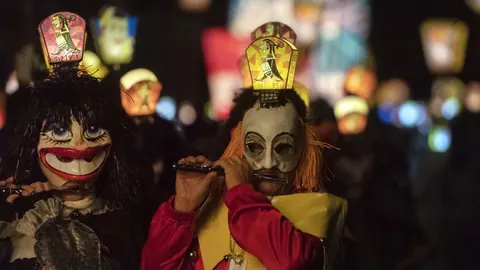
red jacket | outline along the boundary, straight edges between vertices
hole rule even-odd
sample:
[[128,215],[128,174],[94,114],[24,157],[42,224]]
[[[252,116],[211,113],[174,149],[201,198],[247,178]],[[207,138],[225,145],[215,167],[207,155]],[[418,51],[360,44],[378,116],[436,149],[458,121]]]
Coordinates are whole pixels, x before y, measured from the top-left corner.
[[[318,269],[321,269],[323,257],[323,247],[320,239],[312,235],[297,230],[279,211],[274,208],[267,197],[260,193],[256,192],[250,184],[241,184],[230,189],[224,196],[224,200],[229,212],[228,217],[229,226],[231,235],[242,249],[258,258],[266,268],[278,270],[287,269],[296,269],[312,262],[318,262]],[[141,266],[142,270],[157,270],[179,269],[183,270],[204,269],[201,257],[201,251],[197,248],[198,260],[193,260],[188,254],[192,245],[199,246],[194,235],[195,230],[194,225],[196,213],[184,213],[175,211],[172,206],[174,197],[160,206],[152,220],[148,239],[143,249]],[[219,270],[228,269],[228,261],[221,261],[215,269]],[[262,222],[253,222],[257,220]]]

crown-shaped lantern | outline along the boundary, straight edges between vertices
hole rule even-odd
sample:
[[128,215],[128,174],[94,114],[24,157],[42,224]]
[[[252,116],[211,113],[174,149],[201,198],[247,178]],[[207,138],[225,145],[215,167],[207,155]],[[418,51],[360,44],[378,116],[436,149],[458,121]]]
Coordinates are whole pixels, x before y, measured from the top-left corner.
[[298,50],[293,43],[289,42],[288,40],[277,37],[261,37],[252,42],[246,50],[246,56],[250,72],[250,76],[252,81],[253,90],[278,90],[293,89],[293,84],[298,55]]
[[145,116],[154,114],[159,97],[162,89],[162,85],[157,78],[154,73],[147,69],[142,68],[140,69],[135,69],[130,71],[123,76],[120,81],[121,102],[124,109],[130,116]]
[[86,24],[84,19],[78,15],[70,12],[59,12],[51,15],[41,22],[38,28],[40,35],[40,39],[47,69],[51,70],[56,65],[63,63],[70,63],[73,65],[77,65],[82,61],[86,43]]

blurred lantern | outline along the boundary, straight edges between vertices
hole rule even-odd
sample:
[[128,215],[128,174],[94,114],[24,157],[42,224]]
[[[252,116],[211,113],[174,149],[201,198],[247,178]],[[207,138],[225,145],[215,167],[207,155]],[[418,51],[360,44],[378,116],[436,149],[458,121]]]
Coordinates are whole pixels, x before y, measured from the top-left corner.
[[[312,54],[314,63],[314,88],[312,92],[319,92],[320,95],[326,98],[333,103],[343,96],[345,77],[347,72],[351,67],[364,64],[367,58],[367,39],[369,28],[369,16],[370,10],[367,1],[349,0],[345,1],[328,0],[324,2],[319,32],[319,38],[313,48]],[[328,86],[324,86],[327,81]]]
[[181,9],[187,12],[195,13],[199,13],[207,11],[211,5],[212,0],[178,0],[178,4]]
[[192,103],[188,101],[182,103],[179,109],[178,114],[178,118],[182,124],[186,125],[190,125],[194,123],[195,122],[197,118],[197,114],[195,109]]
[[354,67],[349,70],[345,79],[345,89],[350,93],[358,96],[364,99],[369,99],[375,88],[377,83],[375,74],[369,70],[363,67]]
[[347,96],[335,104],[334,109],[335,116],[337,120],[339,130],[342,134],[349,135],[357,134],[363,132],[366,128],[369,110],[367,102],[365,100],[355,96]]
[[85,50],[84,55],[82,62],[80,62],[80,67],[84,69],[90,74],[99,79],[102,79],[106,77],[109,71],[108,70],[102,63],[100,59],[94,52],[90,51],[86,51]]
[[239,67],[242,63],[241,58],[250,41],[250,37],[242,41],[233,36],[222,28],[211,28],[204,31],[202,35],[202,45],[210,94],[212,110],[212,120],[224,120],[228,117],[230,108],[232,107],[234,95],[236,90],[248,85],[246,82],[242,82],[242,77],[239,71]]
[[158,100],[162,89],[162,85],[158,80],[154,73],[147,69],[134,69],[125,74],[120,81],[120,92],[122,105],[125,111],[131,116],[140,116],[151,115],[155,113]]
[[253,41],[259,38],[264,37],[273,37],[271,36],[279,37],[285,39],[289,41],[293,44],[296,44],[297,36],[296,32],[289,26],[283,23],[279,22],[268,22],[263,24],[255,29],[251,34],[251,40]]
[[315,0],[295,0],[294,11],[294,21],[293,26],[298,34],[299,38],[298,42],[302,45],[309,45],[313,43],[317,38],[318,28],[321,16],[322,7],[321,2],[323,1]]
[[156,111],[157,115],[165,119],[170,121],[174,119],[176,115],[176,104],[173,98],[165,96],[160,99],[156,107]]
[[137,18],[128,15],[125,11],[113,6],[107,6],[102,9],[98,18],[93,18],[91,23],[93,27],[91,27],[96,46],[97,51],[105,64],[117,66],[121,64],[126,64],[131,62],[134,53],[135,37],[137,29]]
[[451,134],[449,128],[444,126],[439,126],[432,128],[428,136],[428,142],[430,149],[434,152],[446,152],[450,148],[451,142]]
[[16,73],[14,70],[10,75],[8,79],[5,87],[5,91],[7,95],[11,95],[16,92],[19,88],[19,83],[17,79]]
[[407,84],[403,80],[397,79],[391,79],[380,84],[376,93],[376,103],[380,106],[386,104],[393,104],[398,106],[407,100],[410,95],[410,90]]
[[431,99],[429,107],[432,114],[437,117],[442,117],[448,120],[452,119],[460,113],[462,108],[462,101],[464,100],[465,92],[465,86],[462,81],[456,78],[442,78],[434,81],[432,88],[432,92]]
[[292,0],[231,0],[229,5],[228,24],[229,33],[239,38],[245,38],[250,37],[251,31],[264,23],[272,21],[278,21],[281,17],[281,22],[292,26],[293,18],[293,9],[294,5]]
[[206,104],[205,102],[204,109],[204,115],[208,118],[206,119],[213,120],[214,120],[213,112],[211,104],[211,102],[207,102]]
[[436,73],[458,73],[463,69],[466,47],[468,36],[468,28],[464,22],[452,19],[438,20],[440,19],[431,19],[422,23],[421,28],[421,35],[425,57],[427,65],[431,72]]
[[474,12],[479,13],[480,13],[480,0],[467,0],[465,1],[466,3]]
[[407,101],[398,108],[398,126],[410,128],[424,125],[427,121],[427,111],[425,107],[421,104],[414,101]]
[[400,127],[402,126],[398,118],[398,110],[401,104],[406,101],[410,94],[410,90],[405,82],[399,79],[394,79],[386,81],[380,84],[375,94],[375,101],[377,104],[377,111],[379,119],[383,122],[387,124],[394,124]]
[[467,88],[467,92],[465,98],[465,105],[466,109],[474,113],[476,113],[480,112],[480,83],[478,82],[472,82],[468,84]]
[[310,104],[309,94],[308,87],[307,89],[304,85],[297,81],[294,81],[294,89],[295,91],[303,101],[305,104],[307,109],[309,108]]

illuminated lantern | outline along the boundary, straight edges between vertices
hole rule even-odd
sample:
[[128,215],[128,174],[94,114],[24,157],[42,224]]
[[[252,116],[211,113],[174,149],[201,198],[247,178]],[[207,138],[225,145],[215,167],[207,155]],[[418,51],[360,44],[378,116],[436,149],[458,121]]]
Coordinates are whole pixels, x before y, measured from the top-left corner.
[[435,116],[444,118],[448,120],[452,119],[460,113],[463,105],[462,103],[464,99],[465,93],[465,86],[462,81],[456,78],[441,78],[434,81],[432,88],[432,93],[430,103],[429,105],[431,113]]
[[451,143],[451,135],[450,130],[448,127],[442,126],[438,126],[433,128],[432,128],[428,136],[428,144],[430,148],[433,152],[437,152],[442,153],[448,151],[450,147]]
[[171,121],[175,119],[176,113],[177,108],[175,100],[172,97],[164,96],[158,102],[156,106],[156,112],[158,116],[169,121]]
[[293,25],[294,28],[298,34],[299,38],[299,44],[308,45],[312,44],[317,38],[319,22],[320,22],[322,8],[321,1],[317,0],[295,0],[294,13],[294,17],[295,17]]
[[105,64],[117,66],[121,64],[126,64],[131,62],[133,56],[135,43],[135,38],[137,27],[137,18],[130,16],[124,11],[116,7],[111,6],[107,6],[100,11],[99,17],[92,20],[92,30],[96,45],[97,52],[100,56]]
[[202,46],[204,57],[208,85],[210,94],[212,120],[223,120],[228,119],[229,111],[233,104],[233,99],[236,91],[241,88],[248,86],[248,79],[242,83],[242,77],[239,71],[239,65],[242,65],[241,58],[250,41],[250,36],[244,40],[240,40],[233,36],[225,28],[211,28],[204,31],[202,35]]
[[397,106],[401,104],[406,100],[407,100],[410,95],[410,90],[407,84],[403,80],[397,79],[393,79],[381,83],[378,88],[376,92],[376,102],[378,106],[386,104],[393,104]]
[[[281,17],[281,22],[290,25],[292,25],[294,19],[293,16],[293,10],[294,6],[292,0],[231,0],[229,4],[228,23],[228,31],[233,35],[239,38],[249,38],[252,30],[267,22],[278,21]],[[249,45],[247,44],[244,48],[245,48]]]
[[477,13],[480,13],[480,0],[467,0],[465,1],[468,6],[474,11]]
[[355,67],[350,69],[346,76],[345,81],[345,89],[350,93],[358,96],[364,99],[369,99],[375,88],[377,83],[375,74],[369,70],[363,67]]
[[472,82],[468,84],[467,88],[467,92],[465,96],[465,108],[470,111],[476,113],[480,112],[480,83],[478,82]]
[[187,12],[198,13],[204,12],[208,10],[208,9],[211,5],[212,0],[178,0],[178,4],[181,9]]
[[156,109],[157,103],[162,89],[162,85],[154,74],[150,71],[146,69],[134,69],[122,76],[120,83],[121,102],[124,109],[130,116],[145,116],[154,114]]
[[17,79],[17,76],[15,71],[13,71],[10,75],[8,79],[6,84],[5,89],[6,94],[11,95],[16,92],[19,88],[19,83]]
[[85,51],[83,59],[81,63],[79,64],[81,68],[83,68],[90,74],[99,79],[102,79],[106,77],[109,72],[107,68],[103,65],[99,57],[94,53],[90,51]]
[[441,20],[433,19],[422,22],[421,29],[421,35],[424,53],[427,65],[431,72],[436,73],[458,73],[463,69],[466,47],[468,36],[468,28],[465,23],[454,19],[448,20],[449,19]]
[[367,123],[369,110],[367,102],[365,100],[355,96],[347,96],[339,101],[335,104],[334,109],[335,116],[337,120],[338,126],[339,131],[343,134],[348,135],[358,134],[364,131],[366,127]]

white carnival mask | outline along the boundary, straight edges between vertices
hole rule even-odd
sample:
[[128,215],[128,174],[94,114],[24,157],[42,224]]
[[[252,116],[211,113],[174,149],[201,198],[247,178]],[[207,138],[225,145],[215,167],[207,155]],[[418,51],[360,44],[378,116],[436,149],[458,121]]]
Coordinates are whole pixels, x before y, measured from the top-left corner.
[[274,108],[261,108],[260,104],[256,103],[253,108],[247,111],[243,118],[242,131],[242,135],[244,139],[244,151],[246,159],[250,166],[255,170],[265,170],[276,169],[284,173],[290,172],[296,168],[302,155],[305,143],[304,129],[301,119],[292,103],[288,102],[285,106],[281,106]]

